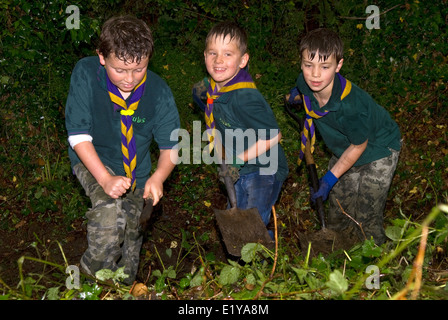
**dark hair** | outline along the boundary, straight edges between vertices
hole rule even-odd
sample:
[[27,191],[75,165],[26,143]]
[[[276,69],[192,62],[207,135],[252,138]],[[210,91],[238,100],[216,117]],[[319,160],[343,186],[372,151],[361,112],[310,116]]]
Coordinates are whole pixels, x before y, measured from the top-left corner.
[[242,54],[245,54],[247,51],[248,43],[247,34],[237,23],[229,21],[224,21],[226,22],[221,22],[212,27],[207,36],[205,43],[206,47],[210,40],[215,39],[219,36],[222,36],[224,39],[226,36],[230,36],[230,40],[236,39],[238,47]]
[[328,29],[323,28],[319,28],[309,32],[305,36],[300,43],[300,54],[303,54],[304,49],[309,51],[309,58],[312,60],[318,51],[319,54],[319,61],[326,61],[331,55],[335,55],[336,60],[337,64],[343,57],[343,43],[338,34]]
[[146,57],[151,58],[153,51],[153,39],[151,30],[145,22],[132,16],[127,15],[109,18],[103,25],[99,41],[98,52],[106,58],[113,53],[119,60],[140,63],[141,59]]

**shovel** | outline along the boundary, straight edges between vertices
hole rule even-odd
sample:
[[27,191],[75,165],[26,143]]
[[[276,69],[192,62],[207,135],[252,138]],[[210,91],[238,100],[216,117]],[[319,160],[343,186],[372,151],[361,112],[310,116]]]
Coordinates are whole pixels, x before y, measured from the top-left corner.
[[[327,227],[325,221],[325,212],[322,197],[316,199],[316,208],[322,229],[316,232],[306,233],[297,233],[301,249],[305,252],[309,249],[311,256],[316,256],[320,253],[325,254],[329,254],[335,251],[335,250],[351,248],[355,242],[351,239],[346,237],[342,234]],[[318,190],[319,186],[319,181],[315,163],[311,151],[309,139],[307,139],[307,142],[304,155],[311,185],[314,190]],[[301,132],[303,131],[303,119],[301,119],[290,109],[290,105],[287,98],[285,101],[285,106],[288,113],[299,125]]]
[[[309,176],[311,186],[316,192],[319,188],[319,181],[316,166],[311,151],[309,139],[307,141],[305,148],[305,153],[304,155],[307,169]],[[322,229],[326,229],[324,205],[322,197],[316,198],[316,207],[318,215],[321,225]],[[303,120],[298,117],[294,113],[290,108],[288,101],[286,99],[285,106],[288,113],[299,125],[301,132],[303,131]]]
[[151,193],[149,197],[145,199],[145,201],[143,209],[139,219],[139,224],[142,230],[145,230],[147,226],[147,224],[152,214],[153,210],[153,199]]
[[[257,209],[256,208],[246,209],[241,209],[237,208],[236,194],[233,182],[231,177],[227,175],[224,175],[224,180],[231,207],[230,209],[224,210],[214,209],[215,216],[225,245],[229,254],[237,257],[241,257],[241,250],[244,245],[248,243],[259,243],[270,249],[273,248],[274,243],[268,232],[266,227],[261,218]],[[223,172],[227,172],[227,165],[223,161],[220,165]]]

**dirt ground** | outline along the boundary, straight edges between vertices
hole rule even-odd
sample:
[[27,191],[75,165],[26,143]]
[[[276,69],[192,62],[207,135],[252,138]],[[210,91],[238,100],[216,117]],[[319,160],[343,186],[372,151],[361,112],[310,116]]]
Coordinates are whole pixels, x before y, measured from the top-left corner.
[[[31,274],[50,275],[56,268],[41,261],[46,261],[60,265],[79,265],[80,259],[87,247],[86,219],[80,218],[73,222],[69,228],[63,224],[43,221],[37,216],[29,215],[19,222],[12,231],[0,230],[0,279],[10,287],[16,287],[20,280],[20,273],[18,261],[23,256],[33,258],[23,261],[23,275]],[[218,235],[219,231],[212,218],[207,222],[193,220],[187,213],[180,209],[173,200],[174,195],[168,193],[162,200],[160,205],[156,206],[145,231],[138,276],[137,280],[143,282],[147,280],[151,271],[177,265],[180,273],[190,272],[192,267],[197,263],[196,259],[186,258],[180,264],[179,262],[186,253],[186,249],[182,245],[182,235],[187,231],[187,241],[192,242],[192,234],[188,230],[196,230],[198,234],[207,229],[209,236],[206,240],[198,240],[204,253],[213,252],[217,261],[226,261],[225,249]],[[225,196],[218,196],[215,204],[220,208],[225,209]],[[208,214],[213,215],[213,210],[211,206]],[[169,248],[171,255],[166,254]],[[38,258],[41,262],[32,260]]]
[[[213,254],[216,262],[226,262],[228,258],[235,258],[228,255],[218,227],[214,218],[214,208],[224,210],[226,206],[226,197],[217,189],[213,204],[207,208],[206,216],[199,220],[192,218],[191,213],[179,207],[175,200],[176,194],[168,189],[160,205],[156,206],[147,227],[142,248],[139,270],[137,280],[145,283],[154,270],[161,270],[170,266],[175,266],[178,275],[189,273],[192,269],[200,266],[200,260],[208,254]],[[79,265],[79,261],[87,246],[86,227],[85,220],[81,218],[73,222],[69,229],[64,223],[46,222],[37,216],[29,215],[17,224],[13,231],[0,230],[0,277],[9,287],[16,287],[20,280],[20,274],[18,260],[24,256],[40,260],[25,259],[22,265],[23,269],[23,275],[51,275],[56,268],[41,261],[46,261],[60,265]],[[306,252],[309,240],[313,240],[312,255],[319,252],[327,253],[340,248],[348,248],[352,245],[329,230],[322,230],[315,233],[304,229],[312,217],[306,215],[301,215],[299,225],[284,229],[281,235],[287,243],[297,247],[302,247],[302,251]],[[183,240],[193,245],[196,241],[198,246],[189,252],[183,244]],[[278,225],[290,224],[286,217],[278,215]],[[284,189],[292,188],[293,181],[286,180]],[[273,230],[273,220],[268,227]],[[206,238],[201,238],[201,234],[206,234]],[[287,202],[288,198],[282,201]]]

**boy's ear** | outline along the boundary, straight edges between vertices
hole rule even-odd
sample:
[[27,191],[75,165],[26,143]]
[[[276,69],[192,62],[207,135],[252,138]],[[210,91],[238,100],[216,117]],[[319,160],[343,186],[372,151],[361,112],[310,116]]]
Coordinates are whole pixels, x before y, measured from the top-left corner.
[[241,61],[239,66],[241,69],[245,68],[249,60],[249,55],[250,54],[246,53],[241,57]]
[[338,73],[342,67],[343,64],[343,60],[345,59],[340,59],[340,61],[339,61],[336,69],[336,73]]
[[100,63],[100,64],[104,66],[106,62],[105,59],[104,55],[99,52],[99,50],[96,50],[96,51],[99,57]]

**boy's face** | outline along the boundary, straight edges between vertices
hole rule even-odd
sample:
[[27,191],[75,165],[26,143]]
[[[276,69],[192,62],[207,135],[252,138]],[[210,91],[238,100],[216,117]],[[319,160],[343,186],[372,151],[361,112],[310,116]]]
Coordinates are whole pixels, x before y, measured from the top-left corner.
[[149,58],[142,58],[140,63],[132,62],[125,62],[119,59],[112,53],[106,59],[102,54],[98,53],[100,59],[100,63],[105,67],[107,74],[112,83],[117,86],[119,90],[122,94],[125,99],[141,81],[144,77],[146,72],[149,61]]
[[212,38],[207,45],[205,52],[204,50],[205,64],[208,72],[215,82],[218,90],[222,88],[226,84],[238,73],[240,69],[245,67],[248,61],[249,57],[248,53],[242,54],[238,47],[237,42],[235,39],[230,40],[230,36],[223,37],[218,35],[216,38]]
[[318,93],[328,94],[331,96],[335,74],[341,69],[343,63],[343,59],[336,63],[336,59],[333,54],[324,61],[323,60],[319,61],[319,52],[316,52],[315,56],[311,59],[310,59],[308,50],[304,50],[302,54],[302,58],[301,67],[304,77],[305,81],[310,88],[313,92]]

